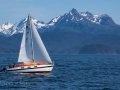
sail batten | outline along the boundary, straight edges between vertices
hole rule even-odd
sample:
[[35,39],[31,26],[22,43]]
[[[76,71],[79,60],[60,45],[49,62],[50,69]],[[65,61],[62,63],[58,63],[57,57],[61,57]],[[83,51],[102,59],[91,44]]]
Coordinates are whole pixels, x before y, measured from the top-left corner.
[[48,53],[47,52],[47,51],[41,39],[35,26],[33,22],[31,17],[30,16],[29,14],[28,19],[26,24],[26,28],[23,34],[22,43],[21,42],[21,47],[19,55],[18,62],[32,62],[34,59],[34,62],[43,62],[52,63],[52,62]]

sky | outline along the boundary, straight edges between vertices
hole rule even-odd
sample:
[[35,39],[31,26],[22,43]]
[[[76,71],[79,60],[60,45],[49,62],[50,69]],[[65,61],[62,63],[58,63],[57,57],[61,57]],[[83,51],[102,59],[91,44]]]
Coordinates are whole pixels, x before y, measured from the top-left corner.
[[26,17],[27,17],[29,13],[30,15],[40,21],[45,21],[43,22],[48,23],[51,19],[60,15],[64,15],[64,14],[69,12],[72,8],[74,8],[79,12],[84,12],[88,11],[92,13],[93,14],[107,14],[116,22],[114,23],[120,24],[120,0],[0,0],[0,25],[6,23],[6,22],[10,22],[14,24]]

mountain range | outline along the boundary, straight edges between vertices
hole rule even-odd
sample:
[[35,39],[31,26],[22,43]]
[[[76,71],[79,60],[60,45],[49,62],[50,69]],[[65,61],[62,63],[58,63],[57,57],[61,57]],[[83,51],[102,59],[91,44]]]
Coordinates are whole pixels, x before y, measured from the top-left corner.
[[[120,25],[116,24],[110,16],[106,14],[96,15],[98,14],[95,15],[87,11],[88,12],[79,12],[75,9],[73,7],[73,9],[69,11],[69,12],[54,18],[47,23],[46,23],[42,21],[38,21],[37,19],[33,18],[33,21],[49,53],[54,54],[54,53],[65,54],[79,54],[77,53],[84,54],[93,54],[100,53],[119,54],[120,52]],[[0,53],[17,53],[19,52],[20,44],[22,36],[23,31],[25,30],[25,26],[27,18],[25,18],[20,21],[14,24],[8,22],[0,26],[0,43],[1,41],[0,48]]]
[[[77,31],[81,32],[83,29],[86,33],[87,32],[91,31],[91,29],[94,29],[94,33],[97,31],[95,31],[96,29],[99,33],[98,28],[103,30],[107,28],[110,29],[109,31],[115,27],[119,27],[119,25],[118,25],[113,21],[111,17],[106,14],[98,15],[94,15],[91,13],[87,11],[88,12],[79,12],[75,9],[73,8],[72,10],[67,13],[65,13],[65,14],[54,18],[50,21],[48,23],[42,22],[44,21],[39,21],[33,18],[33,21],[38,31],[43,32],[41,33],[52,31],[59,31],[58,28],[63,31]],[[9,22],[6,23],[1,25],[0,28],[0,34],[6,36],[11,36],[18,33],[22,33],[23,31],[24,29],[25,31],[25,26],[27,18],[25,18],[20,21],[14,24],[13,24]],[[68,27],[67,29],[65,28]],[[117,30],[116,28],[115,30]]]

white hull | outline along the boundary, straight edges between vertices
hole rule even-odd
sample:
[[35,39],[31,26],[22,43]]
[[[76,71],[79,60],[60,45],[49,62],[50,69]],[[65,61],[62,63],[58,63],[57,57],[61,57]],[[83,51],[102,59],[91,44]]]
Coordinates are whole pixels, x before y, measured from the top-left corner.
[[53,66],[54,65],[37,65],[35,66],[26,66],[22,67],[24,66],[21,67],[9,68],[7,68],[7,72],[14,73],[42,73],[46,72],[44,73],[49,72],[52,70]]

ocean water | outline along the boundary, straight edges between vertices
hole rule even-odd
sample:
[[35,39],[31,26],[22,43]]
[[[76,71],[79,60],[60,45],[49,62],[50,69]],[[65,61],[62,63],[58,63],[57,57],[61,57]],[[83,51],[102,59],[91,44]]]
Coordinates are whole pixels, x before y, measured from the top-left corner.
[[[40,74],[34,73],[36,74],[17,74],[0,72],[0,90],[120,90],[120,55],[51,55],[51,59],[53,60],[55,65],[51,73],[46,73]],[[7,65],[8,65],[17,61],[18,54],[0,54],[0,69],[1,69]]]

